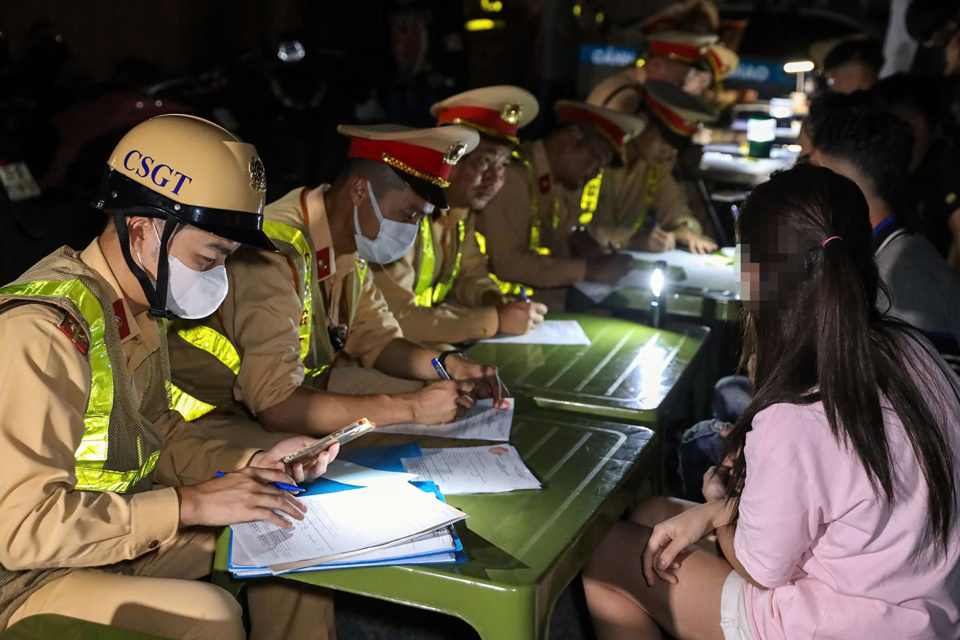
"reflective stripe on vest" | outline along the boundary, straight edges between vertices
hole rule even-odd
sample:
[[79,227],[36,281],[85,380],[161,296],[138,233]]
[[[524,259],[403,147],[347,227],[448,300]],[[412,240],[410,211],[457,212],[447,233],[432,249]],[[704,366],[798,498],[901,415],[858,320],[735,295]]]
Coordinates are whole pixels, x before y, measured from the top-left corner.
[[415,290],[415,303],[419,306],[430,307],[443,301],[450,290],[459,274],[462,255],[462,249],[465,236],[465,224],[462,220],[458,222],[458,236],[457,251],[449,281],[445,283],[439,282],[434,286],[432,282],[436,263],[436,256],[430,224],[428,219],[425,217],[420,220],[420,234],[422,241],[422,254],[419,274]]
[[598,205],[600,191],[602,183],[603,173],[602,168],[595,177],[587,182],[583,189],[581,199],[581,212],[578,223],[582,226],[588,226],[592,221]]
[[306,237],[299,229],[279,222],[266,221],[262,224],[264,233],[273,240],[281,242],[291,246],[294,250],[283,253],[294,262],[294,266],[297,272],[301,291],[302,313],[298,329],[301,347],[301,360],[305,360],[309,352],[312,323],[312,273],[314,256]]
[[636,221],[632,227],[634,233],[638,232],[644,223],[651,210],[659,183],[662,165],[656,164],[650,166],[648,170],[642,207]]
[[65,298],[71,301],[82,316],[90,332],[90,346],[87,354],[91,371],[91,385],[83,418],[84,424],[84,434],[75,453],[75,463],[77,480],[76,489],[92,491],[124,493],[152,472],[156,465],[160,451],[156,451],[144,460],[141,452],[139,468],[126,471],[104,469],[109,453],[110,421],[114,398],[114,383],[113,370],[104,336],[105,326],[105,314],[97,298],[79,279],[64,282],[46,281],[27,283],[0,288],[0,296],[42,298]]
[[[521,296],[521,292],[525,291],[528,297],[534,294],[533,289],[518,283],[513,283],[501,280],[491,271],[488,276],[493,280],[504,295]],[[475,236],[481,253],[485,256],[487,255],[486,241],[485,236],[478,231],[475,231]]]

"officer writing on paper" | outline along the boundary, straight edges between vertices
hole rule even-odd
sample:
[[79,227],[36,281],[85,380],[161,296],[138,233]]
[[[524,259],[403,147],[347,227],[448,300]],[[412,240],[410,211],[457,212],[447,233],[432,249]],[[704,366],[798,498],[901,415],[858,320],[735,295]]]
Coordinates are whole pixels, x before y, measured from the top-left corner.
[[[288,518],[302,519],[302,505],[272,483],[310,480],[322,474],[337,451],[336,446],[305,463],[286,468],[280,458],[314,441],[303,436],[287,440],[266,451],[209,440],[168,406],[169,371],[163,327],[168,318],[200,316],[226,294],[225,260],[243,243],[269,250],[273,247],[261,230],[265,187],[263,169],[255,149],[214,124],[191,116],[165,115],[135,126],[114,149],[101,184],[98,206],[113,218],[100,236],[81,252],[61,247],[0,291],[0,457],[4,465],[0,486],[0,629],[35,614],[55,613],[172,638],[245,638],[240,608],[229,594],[213,585],[191,581],[212,571],[217,526],[261,519],[289,528]],[[249,586],[253,638],[307,637],[299,632],[309,628],[314,639],[329,627],[323,600],[303,587],[265,583]]]
[[640,136],[629,145],[631,159],[624,170],[605,172],[602,176],[595,210],[586,231],[597,247],[613,247],[642,251],[661,252],[673,249],[678,245],[687,246],[692,253],[705,253],[717,250],[717,244],[703,234],[702,226],[690,209],[685,191],[674,176],[677,154],[690,144],[691,138],[701,124],[715,120],[717,115],[707,104],[670,84],[648,80],[642,94],[642,105],[638,112],[648,125]]
[[[404,256],[414,244],[421,218],[448,206],[443,189],[453,165],[479,143],[476,131],[462,127],[416,129],[385,125],[372,127],[340,126],[339,131],[351,139],[348,164],[331,185],[296,189],[266,207],[264,229],[281,253],[243,249],[226,267],[232,290],[214,314],[198,322],[177,324],[171,331],[171,361],[177,409],[208,432],[230,440],[270,444],[286,432],[326,435],[364,416],[380,426],[403,422],[434,424],[449,422],[474,403],[472,398],[504,395],[495,368],[474,363],[460,354],[422,347],[406,340],[368,270],[367,262],[390,263]],[[423,380],[439,380],[431,359],[439,359],[452,379],[423,387]],[[404,388],[417,391],[385,395]]]
[[522,161],[508,167],[503,187],[478,218],[478,229],[485,238],[491,269],[499,280],[537,288],[564,287],[581,281],[616,282],[629,270],[628,256],[613,254],[592,256],[588,259],[572,258],[568,241],[579,225],[581,192],[584,185],[604,167],[615,161],[621,161],[625,144],[642,131],[644,123],[636,117],[600,107],[565,100],[556,103],[557,125],[544,139],[521,146]]
[[539,105],[532,94],[518,87],[494,86],[464,92],[437,103],[430,109],[440,125],[462,125],[476,130],[480,136],[479,145],[452,168],[446,195],[451,207],[449,211],[439,209],[432,218],[421,218],[418,237],[413,249],[393,264],[372,266],[376,281],[406,338],[420,342],[452,344],[499,334],[521,335],[543,320],[545,305],[523,299],[520,293],[492,279],[476,236],[476,218],[503,186],[511,155],[519,141],[516,132],[536,118]]

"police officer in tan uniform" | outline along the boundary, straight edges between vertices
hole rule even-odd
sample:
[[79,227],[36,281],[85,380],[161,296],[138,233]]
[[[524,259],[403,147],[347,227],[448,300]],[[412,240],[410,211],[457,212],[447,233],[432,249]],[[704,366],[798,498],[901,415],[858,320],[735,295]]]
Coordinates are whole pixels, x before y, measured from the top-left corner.
[[597,84],[587,97],[587,103],[614,109],[625,113],[636,114],[643,106],[643,88],[648,80],[655,80],[677,86],[692,95],[701,95],[716,82],[729,77],[739,63],[739,58],[733,51],[717,43],[717,36],[674,32],[662,32],[650,37],[646,56],[633,65],[625,68]]
[[477,130],[480,135],[479,145],[452,168],[446,194],[451,207],[449,211],[440,210],[431,218],[422,219],[415,247],[400,260],[386,265],[372,265],[377,283],[407,338],[420,342],[453,344],[498,334],[519,335],[541,322],[546,309],[542,304],[510,298],[491,277],[476,237],[476,217],[499,191],[503,184],[512,153],[519,141],[516,133],[536,117],[539,107],[533,95],[519,87],[495,86],[471,90],[443,100],[430,108],[439,125],[458,124]]
[[[615,159],[620,160],[626,143],[642,131],[644,122],[636,117],[600,107],[564,100],[555,105],[558,124],[545,138],[522,146],[520,152],[525,161],[515,163],[508,168],[503,188],[478,217],[478,230],[483,234],[492,272],[501,280],[531,286],[542,296],[538,288],[564,287],[584,280],[614,282],[628,271],[629,260],[626,256],[611,254],[582,259],[571,257],[568,240],[579,224],[581,191],[585,183]],[[559,306],[554,297],[539,298]]]
[[702,253],[716,250],[717,244],[704,235],[701,224],[691,211],[685,191],[673,175],[679,150],[689,145],[691,137],[703,122],[711,122],[717,117],[713,109],[703,102],[672,85],[651,80],[646,83],[640,112],[649,125],[632,144],[636,158],[626,170],[604,172],[600,177],[598,201],[587,231],[599,246],[658,252],[672,249],[678,244],[688,247],[691,252]]
[[[387,263],[403,257],[414,244],[420,219],[447,205],[444,190],[452,165],[478,145],[478,132],[461,126],[421,129],[385,125],[370,127],[340,126],[339,131],[350,138],[349,163],[332,185],[296,189],[265,208],[264,230],[282,252],[242,251],[226,267],[232,289],[216,313],[196,323],[178,323],[171,332],[171,361],[177,408],[207,431],[234,441],[272,443],[281,431],[324,435],[365,416],[380,426],[411,421],[430,425],[447,422],[473,403],[472,396],[502,395],[495,368],[468,361],[462,354],[425,348],[406,340],[368,270],[368,262]],[[423,381],[439,379],[430,360],[439,358],[453,379],[423,387]],[[396,379],[417,391],[388,395]]]
[[[108,162],[97,206],[113,217],[104,232],[81,252],[62,247],[0,290],[0,456],[5,470],[0,476],[0,629],[32,615],[54,613],[171,638],[246,638],[239,606],[228,593],[210,584],[191,581],[211,572],[218,527],[256,519],[291,526],[277,512],[302,519],[300,503],[271,483],[310,480],[323,472],[337,449],[322,453],[305,468],[285,469],[279,458],[313,441],[303,436],[285,441],[267,451],[208,440],[167,406],[169,375],[163,326],[170,317],[203,315],[227,293],[223,262],[243,243],[269,250],[273,246],[261,230],[264,182],[257,150],[216,125],[191,116],[165,114],[134,127],[119,143]],[[268,581],[251,583],[248,588],[253,638],[324,638],[332,630],[327,597],[317,590]]]

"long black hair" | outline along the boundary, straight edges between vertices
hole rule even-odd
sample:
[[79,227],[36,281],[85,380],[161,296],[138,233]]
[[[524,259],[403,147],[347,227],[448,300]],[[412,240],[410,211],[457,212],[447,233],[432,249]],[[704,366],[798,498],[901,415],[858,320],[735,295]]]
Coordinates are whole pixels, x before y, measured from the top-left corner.
[[954,515],[956,493],[953,456],[943,421],[947,398],[937,397],[929,367],[917,361],[917,353],[935,353],[915,329],[883,314],[876,304],[883,287],[873,253],[867,202],[855,183],[821,166],[799,165],[757,187],[741,211],[738,228],[745,282],[747,354],[754,346],[757,356],[755,396],[728,438],[728,450],[736,456],[727,497],[739,499],[746,479],[746,462],[741,452],[756,413],[776,403],[804,405],[822,401],[834,438],[858,456],[877,494],[893,502],[895,478],[881,401],[884,396],[899,417],[926,480],[931,531],[944,546]]

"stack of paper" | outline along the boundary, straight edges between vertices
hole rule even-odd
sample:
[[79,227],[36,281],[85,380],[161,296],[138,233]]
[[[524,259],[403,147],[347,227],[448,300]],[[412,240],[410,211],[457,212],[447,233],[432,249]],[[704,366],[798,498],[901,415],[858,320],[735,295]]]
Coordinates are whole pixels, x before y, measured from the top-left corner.
[[423,483],[419,488],[404,480],[400,481],[378,481],[366,487],[304,496],[299,498],[307,507],[305,518],[287,529],[262,521],[233,525],[229,568],[238,576],[245,577],[362,566],[456,561],[461,548],[451,525],[467,517],[464,513],[446,504],[433,483]]

